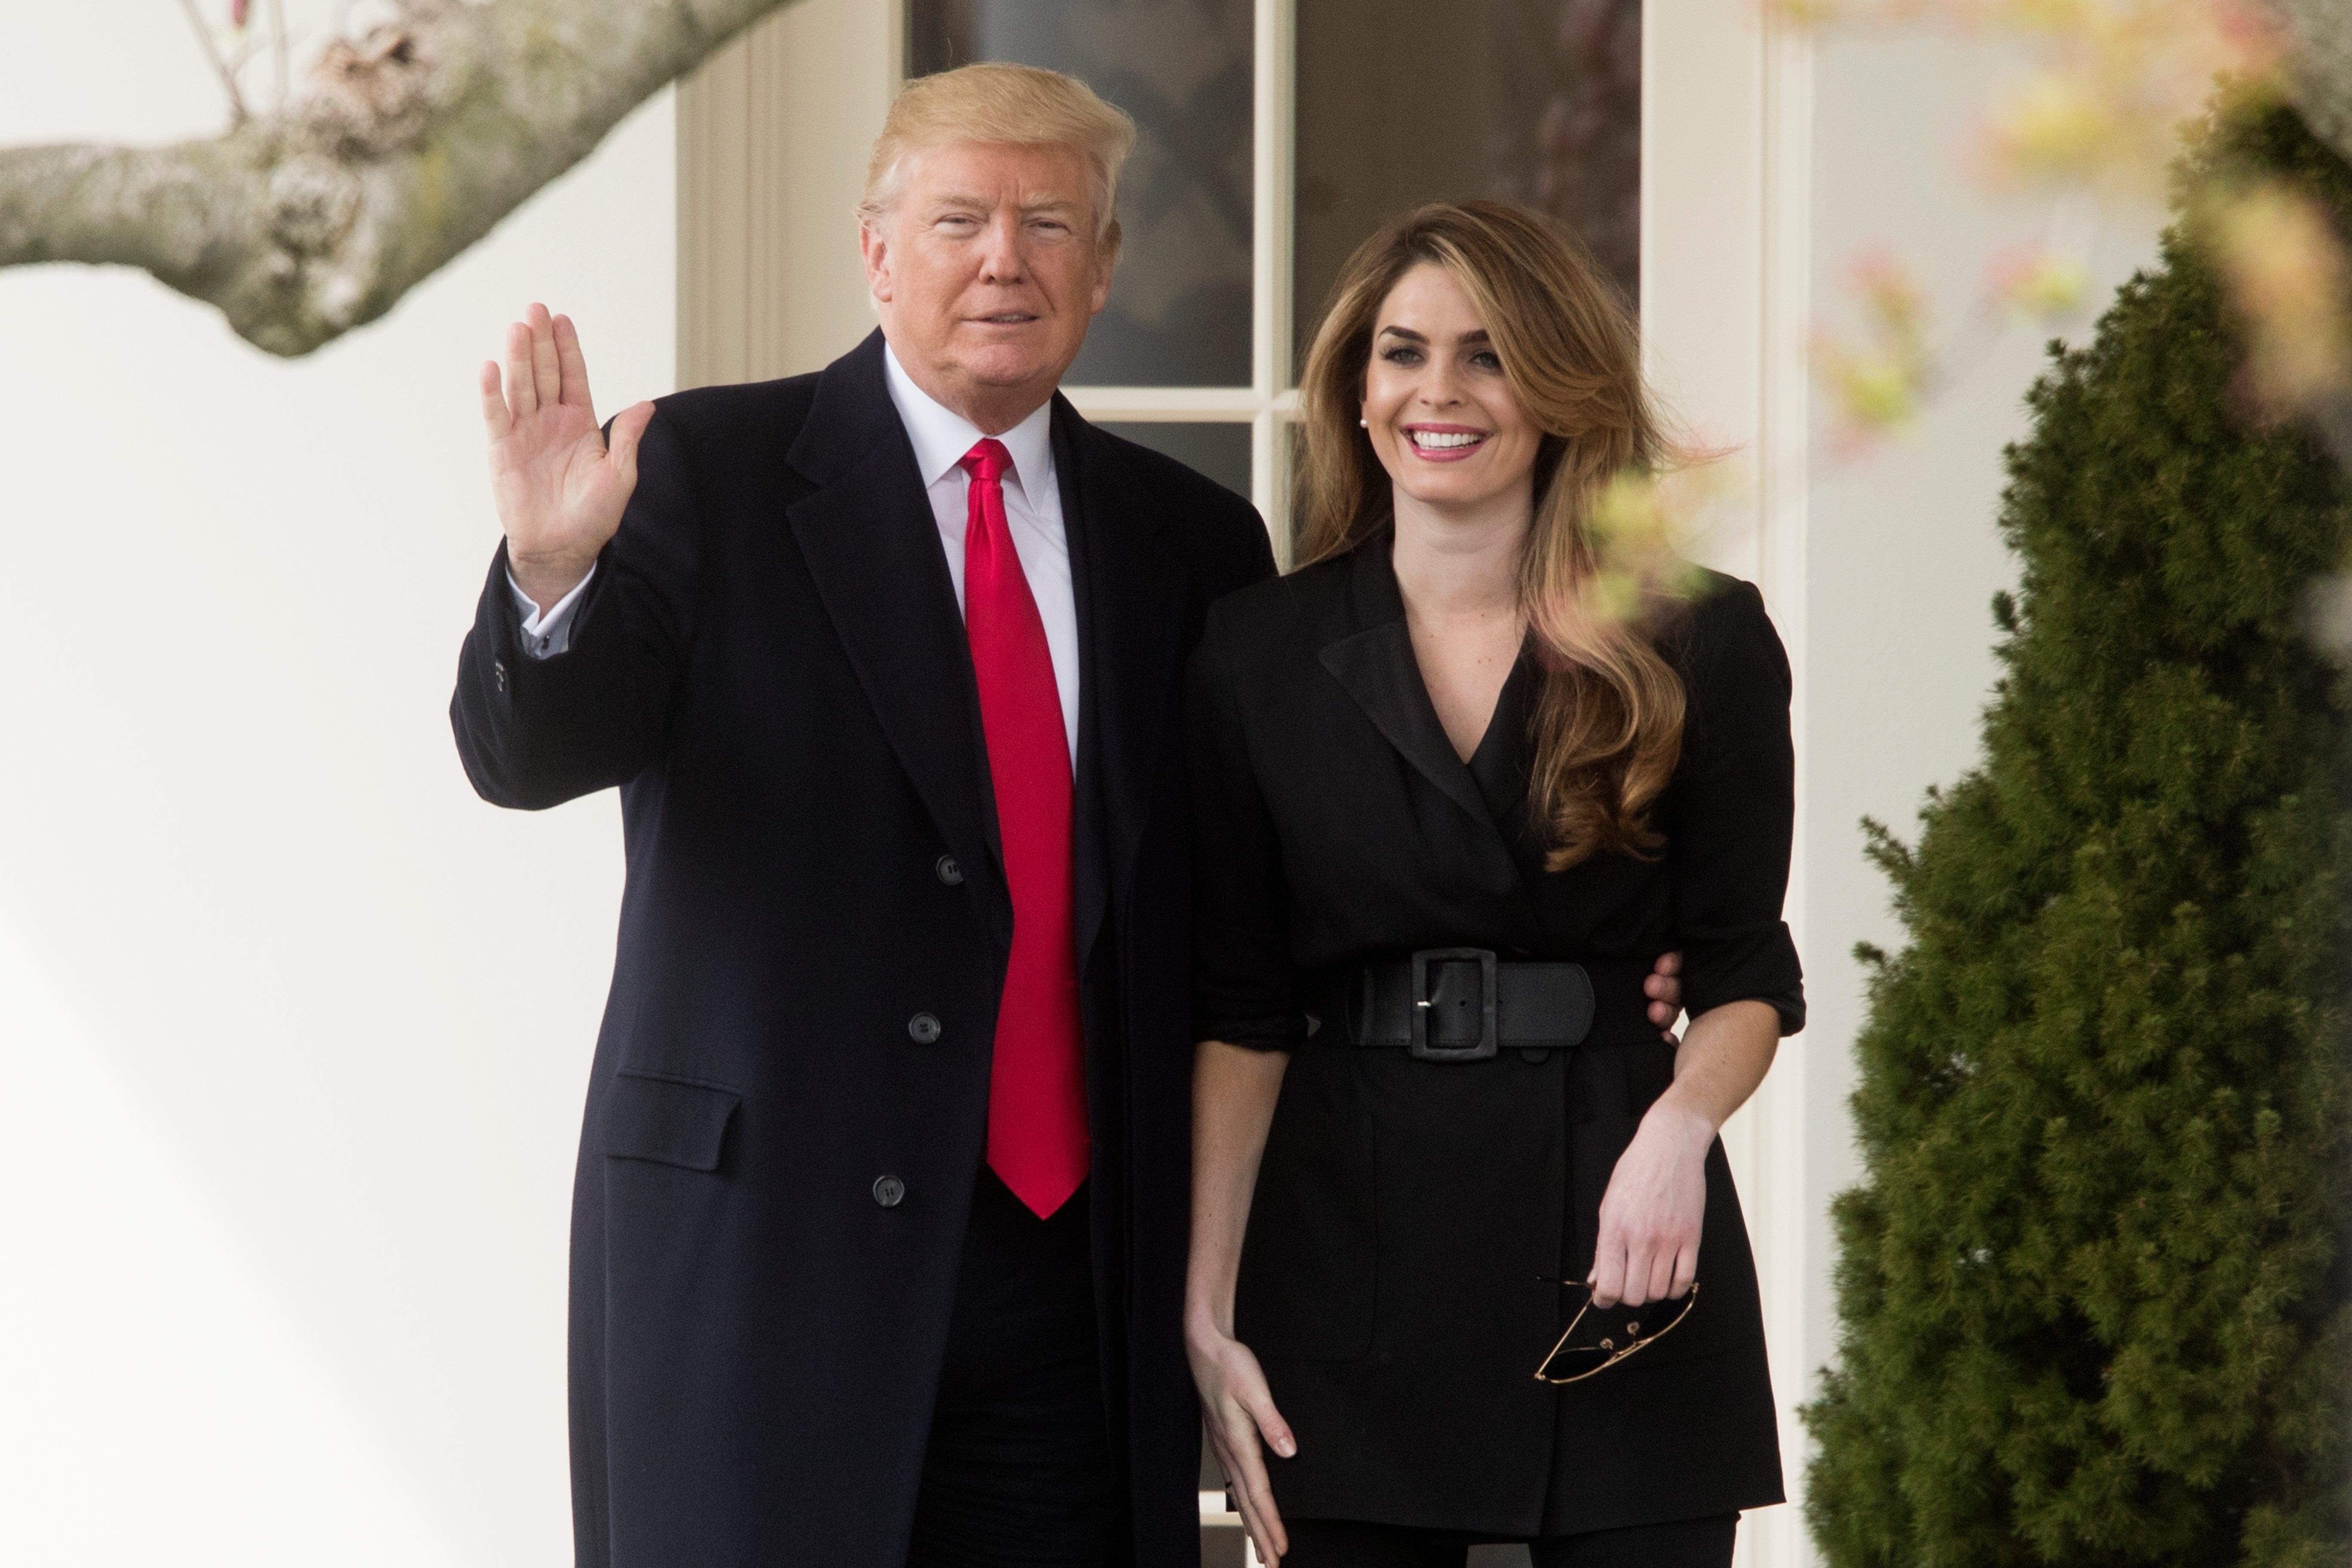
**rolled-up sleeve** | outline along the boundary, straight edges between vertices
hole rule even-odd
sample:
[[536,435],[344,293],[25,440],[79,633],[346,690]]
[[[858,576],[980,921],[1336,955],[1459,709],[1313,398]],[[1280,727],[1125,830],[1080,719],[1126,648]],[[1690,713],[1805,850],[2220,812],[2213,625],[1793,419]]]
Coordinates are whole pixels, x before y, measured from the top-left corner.
[[1673,838],[1675,941],[1684,953],[1683,1002],[1692,1017],[1734,1000],[1765,1000],[1780,1012],[1784,1035],[1802,1029],[1806,1016],[1800,961],[1783,914],[1792,839],[1794,760],[1790,721],[1791,679],[1786,654],[1754,585],[1734,582],[1695,607],[1684,668],[1686,711]]
[[1288,889],[1276,826],[1255,772],[1235,686],[1213,610],[1189,673],[1186,714],[1194,833],[1195,902],[1194,1037],[1263,1050],[1288,1050],[1304,1039],[1307,1030],[1300,983],[1289,949]]

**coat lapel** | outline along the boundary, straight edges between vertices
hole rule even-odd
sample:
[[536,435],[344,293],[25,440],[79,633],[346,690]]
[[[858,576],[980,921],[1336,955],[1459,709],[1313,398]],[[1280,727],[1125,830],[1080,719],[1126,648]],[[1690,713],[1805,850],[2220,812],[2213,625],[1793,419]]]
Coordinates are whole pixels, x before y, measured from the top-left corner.
[[1348,584],[1349,619],[1358,629],[1320,649],[1320,662],[1396,750],[1434,786],[1481,824],[1495,826],[1475,778],[1454,749],[1432,704],[1412,647],[1385,539],[1359,547]]
[[[786,509],[803,559],[880,724],[951,852],[968,868],[988,868],[988,883],[1002,892],[985,801],[976,689],[952,584],[910,444],[887,393],[879,331],[826,370],[787,461],[819,488]],[[992,907],[1009,942],[1010,903],[1001,897],[988,900]]]
[[1053,434],[1079,622],[1082,681],[1076,824],[1076,932],[1081,973],[1100,934],[1114,888],[1126,884],[1145,829],[1148,785],[1158,768],[1179,765],[1171,747],[1160,743],[1174,728],[1159,715],[1166,697],[1153,677],[1177,657],[1183,594],[1158,547],[1153,508],[1140,504],[1108,442],[1057,395],[1054,404]]

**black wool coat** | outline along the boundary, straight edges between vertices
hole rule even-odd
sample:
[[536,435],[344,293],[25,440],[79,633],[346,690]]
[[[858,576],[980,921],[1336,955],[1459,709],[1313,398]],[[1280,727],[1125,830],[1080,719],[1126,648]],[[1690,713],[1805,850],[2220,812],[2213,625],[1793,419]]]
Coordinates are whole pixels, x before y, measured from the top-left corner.
[[[1694,1016],[1735,999],[1764,999],[1801,1026],[1801,974],[1782,914],[1793,815],[1789,666],[1754,588],[1719,576],[1656,639],[1684,684],[1687,707],[1679,766],[1648,818],[1664,840],[1653,858],[1601,855],[1553,874],[1528,819],[1528,717],[1538,670],[1523,658],[1475,757],[1465,765],[1441,726],[1418,669],[1384,532],[1350,552],[1217,605],[1194,663],[1192,732],[1199,879],[1198,1036],[1291,1053],[1253,1197],[1235,1302],[1236,1335],[1257,1352],[1300,1450],[1269,1461],[1277,1505],[1291,1516],[1362,1520],[1524,1539],[1709,1516],[1781,1500],[1777,1436],[1753,1261],[1721,1145],[1709,1152],[1697,1300],[1671,1333],[1589,1381],[1557,1388],[1533,1376],[1575,1308],[1595,1248],[1599,1206],[1616,1161],[1673,1072],[1673,1052],[1646,1021],[1641,981],[1661,952],[1683,951],[1685,1004]],[[1580,1047],[1444,1064],[1335,1041],[1346,976],[1365,963],[1445,947],[1491,950],[1502,960],[1579,961],[1594,977],[1597,1018]]]
[[[500,552],[463,650],[452,714],[460,755],[478,793],[498,805],[539,809],[610,785],[622,790],[627,870],[614,979],[592,1072],[574,1196],[570,1355],[576,1559],[586,1568],[898,1568],[904,1558],[973,1182],[982,1164],[993,1026],[1012,933],[968,647],[934,520],[887,387],[878,332],[819,374],[665,397],[643,438],[639,483],[560,657],[526,658]],[[1076,799],[1076,898],[1093,1156],[1090,1215],[1109,1433],[1130,1479],[1138,1564],[1195,1563],[1198,1412],[1181,1343],[1190,1139],[1189,890],[1181,717],[1182,669],[1213,599],[1273,572],[1266,533],[1250,505],[1168,458],[1092,427],[1057,397],[1051,427],[1075,575],[1082,677]]]

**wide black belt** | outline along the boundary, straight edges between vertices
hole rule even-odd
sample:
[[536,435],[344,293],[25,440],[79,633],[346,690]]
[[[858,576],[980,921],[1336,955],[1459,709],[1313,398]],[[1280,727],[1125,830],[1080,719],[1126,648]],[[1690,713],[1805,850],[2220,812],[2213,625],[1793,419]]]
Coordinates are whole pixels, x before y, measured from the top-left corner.
[[1642,984],[1651,966],[1627,959],[1576,963],[1501,960],[1491,949],[1430,949],[1329,974],[1322,985],[1317,1040],[1375,1048],[1402,1048],[1417,1060],[1463,1062],[1490,1059],[1507,1047],[1538,1060],[1552,1049],[1657,1039],[1657,1030],[1648,1023]]

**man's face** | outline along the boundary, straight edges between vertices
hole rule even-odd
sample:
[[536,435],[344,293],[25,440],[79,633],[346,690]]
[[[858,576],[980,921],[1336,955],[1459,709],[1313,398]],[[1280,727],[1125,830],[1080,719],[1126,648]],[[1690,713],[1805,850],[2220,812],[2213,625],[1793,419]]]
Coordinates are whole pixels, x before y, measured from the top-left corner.
[[1089,321],[1107,300],[1112,268],[1096,243],[1090,163],[1076,148],[950,143],[912,154],[902,167],[898,200],[880,222],[861,231],[865,266],[886,337],[908,374],[925,392],[992,434],[1017,422],[1048,398],[1080,349]]

